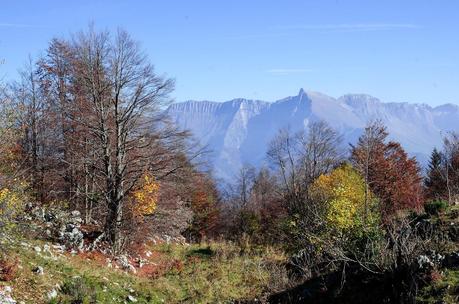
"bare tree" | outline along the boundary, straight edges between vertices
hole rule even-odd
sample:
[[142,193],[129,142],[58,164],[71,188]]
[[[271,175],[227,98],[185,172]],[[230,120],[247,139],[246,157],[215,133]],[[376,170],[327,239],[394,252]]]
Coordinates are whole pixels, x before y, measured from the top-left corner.
[[84,124],[95,138],[96,154],[102,161],[99,170],[104,180],[104,194],[108,212],[105,228],[106,237],[116,250],[120,249],[120,227],[122,220],[125,197],[135,186],[140,177],[154,165],[155,159],[151,153],[157,149],[152,149],[161,137],[152,132],[152,128],[160,123],[162,119],[161,109],[169,100],[168,95],[173,88],[173,81],[157,75],[145,56],[141,51],[138,44],[132,40],[126,32],[119,30],[113,40],[106,32],[97,33],[92,30],[86,33],[80,33],[73,42],[76,64],[76,76],[81,91],[86,98],[90,115],[81,118],[80,123]]
[[40,89],[40,82],[34,66],[34,62],[30,56],[29,61],[24,69],[20,71],[20,79],[11,86],[13,97],[20,114],[18,117],[18,124],[22,126],[23,134],[21,144],[25,154],[24,164],[27,170],[26,174],[30,176],[32,188],[36,199],[43,200],[45,195],[43,188],[44,177],[43,174],[43,169],[45,165],[45,151],[44,147],[47,134],[45,127],[46,122],[45,107],[46,107],[43,93]]
[[315,122],[312,122],[307,132],[303,131],[297,134],[297,140],[299,144],[299,155],[300,169],[303,179],[308,185],[316,179],[320,175],[328,172],[339,164],[343,159],[343,152],[341,148],[342,137],[324,121],[319,121]]
[[[353,152],[351,156],[351,160],[354,167],[360,172],[364,179],[365,183],[365,191],[364,222],[368,216],[370,187],[373,182],[370,177],[370,170],[377,162],[381,161],[378,157],[380,153],[384,150],[384,143],[388,134],[386,128],[380,120],[376,120],[374,121],[370,121],[365,128],[363,135],[360,137],[356,146],[351,146]],[[359,146],[359,150],[355,148]]]
[[251,192],[254,183],[256,170],[253,166],[246,164],[245,163],[239,171],[236,182],[235,189],[235,195],[237,196],[236,201],[239,208],[245,208],[249,204]]
[[287,129],[280,130],[277,136],[272,140],[268,149],[267,155],[270,162],[275,171],[278,172],[290,205],[295,209],[302,209],[308,197],[308,189],[310,184],[320,175],[328,172],[339,164],[343,159],[343,153],[340,148],[341,142],[341,136],[324,121],[319,121],[310,123],[307,129],[293,134]]
[[459,134],[454,132],[450,132],[443,138],[443,155],[445,159],[444,170],[443,175],[446,181],[446,185],[448,196],[448,200],[449,204],[453,204],[457,197],[456,197],[459,193]]
[[270,142],[267,153],[267,157],[273,170],[278,174],[281,186],[281,190],[284,196],[288,196],[291,198],[298,198],[301,192],[298,174],[297,161],[298,157],[297,152],[297,143],[295,138],[289,129],[281,129],[275,137]]
[[291,251],[295,253],[298,258],[298,264],[307,264],[300,267],[306,273],[310,271],[308,268],[312,261],[317,258],[315,248],[311,241],[315,239],[324,231],[326,222],[324,215],[324,205],[314,200],[310,195],[309,188],[316,178],[329,172],[343,161],[343,154],[340,148],[341,138],[337,132],[329,127],[327,123],[319,121],[310,124],[307,130],[292,135],[289,130],[281,130],[271,143],[268,152],[268,157],[274,170],[279,176],[281,197],[292,227],[286,230],[284,238],[289,240],[288,245]]

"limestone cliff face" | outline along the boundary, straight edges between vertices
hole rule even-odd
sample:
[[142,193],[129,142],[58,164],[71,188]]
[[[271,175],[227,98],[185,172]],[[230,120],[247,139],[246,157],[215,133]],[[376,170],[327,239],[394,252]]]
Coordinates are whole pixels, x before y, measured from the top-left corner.
[[391,138],[400,142],[410,154],[418,157],[421,163],[425,161],[433,148],[441,146],[441,135],[449,131],[459,131],[459,106],[451,104],[433,107],[423,104],[395,103],[385,103],[372,96],[360,94],[350,94],[335,98],[316,92],[305,91],[301,89],[298,94],[273,102],[267,102],[258,100],[236,99],[225,102],[199,101],[188,101],[171,105],[166,111],[180,128],[191,130],[195,137],[213,151],[213,160],[216,176],[226,179],[231,179],[241,165],[247,163],[257,166],[262,165],[265,160],[266,149],[269,142],[280,128],[288,127],[294,130],[307,127],[310,122],[324,119],[344,136],[344,145],[355,142],[367,122],[373,119],[381,119],[387,126]]

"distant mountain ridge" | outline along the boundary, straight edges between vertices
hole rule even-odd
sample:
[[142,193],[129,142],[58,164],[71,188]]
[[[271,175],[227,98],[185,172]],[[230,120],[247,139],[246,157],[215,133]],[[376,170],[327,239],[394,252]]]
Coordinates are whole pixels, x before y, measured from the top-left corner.
[[298,94],[273,102],[268,102],[259,100],[235,99],[225,102],[201,101],[189,101],[172,104],[167,111],[173,121],[181,128],[190,130],[201,143],[207,145],[213,152],[213,162],[216,176],[225,179],[232,179],[242,164],[247,163],[257,166],[262,165],[265,159],[267,145],[281,127],[289,127],[294,130],[306,127],[311,121],[324,120],[343,135],[345,144],[354,143],[369,120],[381,119],[387,127],[391,138],[400,142],[411,155],[416,155],[421,162],[425,161],[433,148],[441,146],[442,134],[449,131],[459,131],[459,105],[447,104],[435,107],[424,104],[408,103],[385,103],[372,96],[363,94],[349,94],[336,98],[317,92],[300,90]]

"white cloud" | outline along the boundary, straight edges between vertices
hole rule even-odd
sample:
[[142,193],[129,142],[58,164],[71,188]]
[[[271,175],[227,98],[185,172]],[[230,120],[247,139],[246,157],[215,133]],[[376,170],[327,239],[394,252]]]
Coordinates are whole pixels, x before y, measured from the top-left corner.
[[363,23],[359,24],[324,24],[296,25],[278,26],[274,29],[293,30],[309,30],[332,31],[358,32],[361,31],[382,31],[402,29],[419,29],[423,27],[415,24],[405,23]]
[[41,26],[30,25],[30,24],[11,23],[0,23],[0,27],[5,28],[37,28]]
[[312,69],[295,68],[278,68],[274,69],[270,69],[265,72],[275,75],[287,75],[291,74],[306,73],[315,71]]

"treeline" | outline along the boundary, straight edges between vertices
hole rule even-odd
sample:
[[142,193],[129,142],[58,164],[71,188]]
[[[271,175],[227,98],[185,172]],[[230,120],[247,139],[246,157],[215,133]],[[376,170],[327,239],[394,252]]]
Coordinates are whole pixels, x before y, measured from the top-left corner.
[[267,153],[268,167],[257,170],[247,164],[240,170],[237,180],[228,190],[225,199],[230,207],[225,214],[227,233],[233,239],[247,238],[258,244],[281,245],[290,256],[292,264],[302,279],[309,278],[341,269],[344,275],[346,267],[356,267],[369,273],[382,274],[390,272],[393,276],[394,294],[401,299],[414,299],[417,291],[416,277],[417,257],[427,252],[444,252],[446,241],[434,237],[434,231],[426,232],[426,227],[418,223],[424,210],[434,213],[457,203],[459,164],[459,137],[454,132],[445,136],[442,151],[434,149],[425,176],[415,157],[409,157],[400,144],[389,140],[387,130],[380,120],[369,122],[355,145],[351,145],[348,151],[342,149],[342,137],[325,122],[311,122],[306,130],[293,133],[288,129],[281,130],[271,142]]
[[[86,224],[99,226],[102,233],[98,239],[108,242],[115,252],[140,235],[144,236],[140,230],[151,231],[150,216],[162,208],[179,215],[172,220],[180,228],[189,226],[189,235],[200,234],[203,220],[199,212],[194,212],[197,206],[202,209],[212,197],[203,198],[200,193],[204,191],[210,196],[215,187],[209,175],[198,168],[198,158],[205,152],[193,142],[188,132],[179,130],[169,122],[163,111],[171,101],[170,94],[174,87],[174,80],[157,74],[140,46],[123,29],[113,33],[91,29],[75,34],[72,39],[53,39],[42,56],[36,60],[30,59],[26,68],[21,71],[19,80],[5,86],[3,91],[2,120],[3,164],[2,187],[12,187],[22,182],[33,204],[44,205],[54,204],[73,210],[80,210]],[[181,209],[187,217],[180,218]]]

